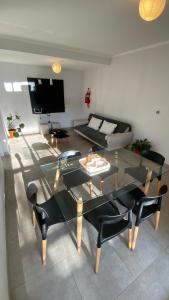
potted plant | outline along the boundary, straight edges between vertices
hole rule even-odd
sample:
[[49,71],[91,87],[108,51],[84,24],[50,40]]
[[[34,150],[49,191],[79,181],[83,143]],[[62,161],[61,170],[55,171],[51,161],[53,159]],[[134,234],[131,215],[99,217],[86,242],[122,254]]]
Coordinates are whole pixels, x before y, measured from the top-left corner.
[[151,148],[151,143],[147,138],[145,139],[136,139],[136,141],[132,144],[131,149],[133,151],[138,154],[139,154],[143,153],[141,152],[145,150],[150,150]]
[[22,123],[20,123],[21,117],[19,115],[15,114],[16,115],[10,114],[11,115],[7,116],[8,127],[9,137],[11,138],[15,137],[19,137],[19,136],[22,131],[22,129],[26,126]]

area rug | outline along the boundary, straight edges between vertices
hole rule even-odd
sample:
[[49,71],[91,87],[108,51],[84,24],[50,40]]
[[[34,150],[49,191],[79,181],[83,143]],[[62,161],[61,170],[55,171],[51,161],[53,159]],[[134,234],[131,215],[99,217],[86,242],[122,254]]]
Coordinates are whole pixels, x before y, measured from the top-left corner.
[[49,133],[55,135],[53,136],[59,139],[65,138],[70,136],[68,135],[66,130],[60,129],[54,129],[49,132]]

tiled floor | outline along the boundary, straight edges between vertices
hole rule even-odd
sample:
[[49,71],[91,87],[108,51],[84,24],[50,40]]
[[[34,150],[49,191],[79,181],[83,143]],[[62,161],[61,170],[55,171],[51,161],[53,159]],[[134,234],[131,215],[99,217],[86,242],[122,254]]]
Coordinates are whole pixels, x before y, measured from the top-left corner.
[[[83,241],[80,255],[78,254],[75,245],[75,222],[71,222],[67,225],[62,224],[52,227],[48,235],[48,244],[47,263],[44,267],[41,263],[40,253],[41,249],[40,236],[38,229],[34,230],[31,221],[31,210],[26,199],[25,190],[29,182],[34,181],[39,187],[38,201],[42,202],[48,198],[50,192],[44,181],[39,165],[54,160],[61,150],[78,149],[84,154],[92,144],[71,131],[69,131],[70,137],[60,140],[51,146],[45,138],[39,135],[21,137],[11,142],[11,155],[3,159],[6,172],[6,207],[8,262],[9,280],[12,300],[89,300],[138,299],[154,299],[165,300],[169,299],[169,200],[167,195],[164,200],[159,231],[154,231],[152,224],[153,219],[144,223],[141,227],[139,234],[137,246],[134,252],[129,251],[126,244],[126,233],[105,244],[102,251],[100,271],[97,275],[92,271],[95,259],[96,232],[86,221],[84,224]],[[167,177],[162,180],[167,183]]]

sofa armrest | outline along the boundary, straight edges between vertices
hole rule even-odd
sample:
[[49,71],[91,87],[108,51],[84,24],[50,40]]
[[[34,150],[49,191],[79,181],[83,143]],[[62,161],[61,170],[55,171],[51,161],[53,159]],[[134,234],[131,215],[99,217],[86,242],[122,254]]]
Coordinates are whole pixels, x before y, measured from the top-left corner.
[[72,121],[73,123],[73,127],[79,126],[80,125],[84,125],[88,123],[88,119],[77,119]]
[[133,134],[131,131],[129,132],[122,133],[118,133],[110,134],[105,136],[105,140],[107,141],[107,146],[108,150],[112,150],[124,147],[130,144],[132,140]]

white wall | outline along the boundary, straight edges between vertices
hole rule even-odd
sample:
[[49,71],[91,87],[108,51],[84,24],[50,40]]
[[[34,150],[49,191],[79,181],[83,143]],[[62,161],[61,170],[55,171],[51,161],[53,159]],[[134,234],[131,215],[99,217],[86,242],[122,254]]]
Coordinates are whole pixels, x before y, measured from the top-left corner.
[[[86,109],[83,103],[83,72],[76,70],[64,70],[58,75],[54,74],[49,67],[33,66],[17,64],[0,63],[0,105],[4,119],[10,113],[17,113],[22,116],[22,120],[26,126],[23,133],[35,133],[39,131],[39,116],[32,114],[28,89],[29,88],[25,87],[22,92],[6,92],[4,86],[4,82],[19,82],[26,81],[28,77],[43,78],[64,79],[65,108],[65,113],[59,113],[51,115],[51,120],[59,121],[61,123],[61,127],[71,127],[73,119],[82,118],[86,116]],[[41,120],[46,120],[45,115]]]
[[1,109],[0,112],[0,156],[4,156],[5,154],[9,154],[8,138],[7,131],[5,127],[5,126],[2,116]]
[[4,187],[4,172],[1,159],[0,157],[0,179],[1,177],[0,184],[0,242],[0,272],[1,276],[0,283],[0,299],[7,300],[9,299],[8,290],[7,268],[7,264],[6,247],[6,237],[5,218],[5,206]]
[[[92,101],[91,110],[99,113],[115,117],[130,122],[133,126],[135,137],[146,137],[152,141],[153,148],[164,155],[169,163],[169,137],[168,133],[169,123],[169,45],[167,45],[158,47],[124,55],[122,56],[115,57],[111,65],[107,67],[99,67],[92,71],[87,71],[85,75],[85,88],[90,87],[92,91]],[[158,109],[161,114],[155,114]]]

